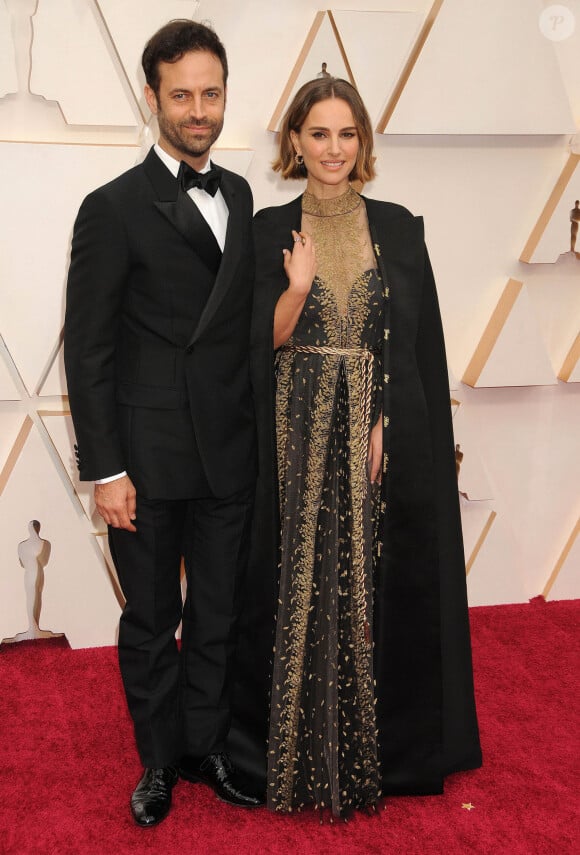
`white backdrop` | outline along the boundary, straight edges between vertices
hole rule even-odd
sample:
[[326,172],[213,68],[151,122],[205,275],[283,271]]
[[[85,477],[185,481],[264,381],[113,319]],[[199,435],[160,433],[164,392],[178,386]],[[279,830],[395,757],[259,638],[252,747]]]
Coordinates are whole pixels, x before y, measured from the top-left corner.
[[172,17],[191,17],[211,23],[226,45],[231,69],[225,125],[214,160],[247,176],[254,192],[256,208],[289,200],[302,190],[300,183],[284,183],[270,170],[280,113],[299,84],[315,75],[325,61],[331,74],[351,77],[360,89],[376,128],[377,179],[363,189],[369,196],[399,202],[425,217],[427,238],[438,283],[450,365],[450,386],[456,436],[463,457],[459,476],[471,605],[523,601],[542,593],[551,598],[580,597],[580,337],[580,257],[570,251],[570,212],[580,195],[580,2],[572,0],[553,6],[539,0],[337,0],[329,10],[310,0],[218,0],[0,0],[0,617],[0,640],[28,631],[30,616],[18,544],[28,538],[31,519],[40,522],[39,537],[52,545],[44,573],[40,627],[66,634],[73,647],[114,643],[120,605],[101,523],[92,506],[90,486],[77,482],[62,363],[61,334],[70,237],[76,210],[85,194],[140,160],[156,136],[142,94],[141,50],[152,31]]

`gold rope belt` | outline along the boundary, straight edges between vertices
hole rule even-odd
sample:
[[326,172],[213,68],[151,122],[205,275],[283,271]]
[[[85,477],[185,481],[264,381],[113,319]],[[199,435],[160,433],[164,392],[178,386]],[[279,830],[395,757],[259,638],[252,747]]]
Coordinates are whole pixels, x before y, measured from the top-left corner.
[[368,441],[372,411],[373,385],[373,364],[376,353],[368,348],[349,348],[328,346],[284,345],[279,350],[285,352],[327,355],[350,356],[359,357],[360,376],[362,387],[362,398],[363,406],[359,409],[361,449],[362,460],[366,461]]
[[344,348],[328,346],[287,345],[285,345],[280,348],[281,351],[319,354],[327,355],[358,356],[368,361],[372,362],[376,353],[367,348]]

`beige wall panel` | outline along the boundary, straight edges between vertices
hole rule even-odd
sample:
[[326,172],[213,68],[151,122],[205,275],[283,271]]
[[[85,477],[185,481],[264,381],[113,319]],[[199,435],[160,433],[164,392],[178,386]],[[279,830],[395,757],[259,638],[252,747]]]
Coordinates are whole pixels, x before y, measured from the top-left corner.
[[3,639],[12,638],[28,628],[27,603],[24,579],[24,570],[20,563],[18,556],[18,543],[28,537],[28,519],[20,520],[18,530],[12,533],[10,540],[3,538],[0,544],[0,643]]
[[458,390],[459,383],[450,365],[448,363],[448,376],[449,388],[451,392]]
[[[467,578],[468,599],[470,606],[525,602],[529,599],[528,586],[520,549],[508,520],[498,503],[494,503],[494,511],[472,503],[467,507],[462,507],[462,518],[466,527],[467,535],[466,561],[468,558],[468,550],[478,544],[474,537],[477,533],[486,535],[480,544]],[[495,512],[497,516],[489,518]]]
[[[531,597],[541,593],[554,566],[556,553],[565,538],[562,532],[563,522],[569,519],[571,508],[577,507],[580,478],[580,396],[574,383],[554,386],[502,389],[464,389],[462,408],[478,437],[479,450],[493,491],[494,507],[498,514],[489,536],[498,524],[510,526],[517,549],[515,559],[525,585],[526,596]],[[493,558],[506,574],[512,572],[513,555],[493,554]],[[577,581],[576,596],[580,596],[580,573]]]
[[580,332],[574,340],[565,358],[561,369],[558,376],[562,380],[567,383],[580,382]]
[[[33,95],[29,90],[33,36],[32,17],[37,5],[37,0],[9,0],[8,7],[12,17],[12,34],[14,38],[14,50],[18,83],[18,94],[0,101],[0,140],[48,142],[103,143],[103,130],[96,125],[74,126],[67,124],[62,111],[56,101],[48,101],[40,95]],[[105,144],[136,144],[138,128],[108,127]],[[63,57],[61,40],[58,33],[52,49],[53,60],[63,68],[72,80],[79,80],[78,70]],[[79,0],[81,5],[93,0]],[[130,102],[134,100],[130,93]]]
[[556,384],[557,380],[550,362],[528,292],[521,282],[510,280],[503,290],[485,328],[463,377],[463,382],[475,387],[496,386],[524,386]]
[[478,0],[445,0],[386,131],[399,134],[551,134],[574,133],[575,125],[553,43],[540,32],[538,22],[542,4],[528,0],[489,0],[485,4]]
[[364,100],[374,126],[379,118],[385,103],[392,92],[400,76],[407,58],[421,29],[424,15],[418,13],[402,12],[362,12],[333,10],[334,18],[349,60],[356,84]]
[[491,527],[497,516],[492,502],[471,502],[460,496],[460,506],[462,525],[466,573],[469,574],[473,568],[489,534]]
[[144,47],[150,36],[169,20],[180,18],[195,18],[199,4],[199,0],[131,0],[95,0],[97,6],[100,10],[111,38],[122,64],[125,73],[144,116],[150,115],[143,93],[145,81],[141,66],[141,58]]
[[0,400],[20,400],[20,395],[9,369],[2,356],[2,348],[0,342]]
[[[50,559],[46,567],[40,624],[41,628],[65,633],[72,647],[114,644],[119,609],[110,580],[97,546],[91,542],[86,521],[73,505],[55,469],[37,430],[34,426],[0,500],[0,542],[2,546],[1,575],[18,574],[17,548],[19,542],[26,538],[29,520],[37,519],[41,524],[40,536],[51,543]],[[11,606],[10,601],[2,598],[0,604],[0,638],[15,634],[5,629],[5,622]],[[25,630],[27,626],[20,626],[17,631]]]
[[[0,184],[3,188],[3,203],[0,209],[0,262],[3,286],[0,295],[0,331],[29,391],[34,389],[58,340],[63,321],[64,291],[72,226],[80,203],[86,193],[133,165],[136,150],[130,147],[70,146],[0,143]],[[18,175],[18,181],[11,180],[14,175]]]
[[[538,319],[545,344],[555,375],[564,380],[569,379],[568,373],[573,366],[568,361],[574,354],[574,344],[580,328],[580,262],[569,253],[560,257],[555,264],[531,264],[526,272],[526,288],[534,307],[535,314]],[[566,363],[566,372],[562,371]]]
[[[557,261],[561,255],[568,254],[571,259],[578,262],[578,270],[580,276],[580,205],[575,205],[580,198],[580,169],[578,165],[580,157],[570,158],[570,169],[572,173],[567,181],[563,182],[563,186],[557,186],[551,199],[542,213],[535,229],[540,233],[538,243],[530,254],[525,251],[521,259],[533,263],[552,263]],[[578,224],[578,233],[574,242],[575,256],[572,251],[571,219],[574,218]]]
[[125,601],[120,585],[109,546],[108,534],[106,530],[94,533],[92,540],[98,547],[104,558],[110,578],[116,593],[117,601],[119,605],[119,611],[123,608]]
[[15,93],[18,89],[18,81],[14,47],[11,24],[11,19],[6,4],[5,0],[0,0],[0,98],[10,93]]
[[30,415],[25,415],[20,413],[21,418],[16,435],[6,456],[0,471],[0,496],[2,495],[11,477],[15,467],[19,460],[23,449],[28,439],[33,426],[33,421]]
[[465,499],[471,502],[479,502],[493,499],[493,491],[479,451],[479,433],[482,427],[474,423],[469,414],[469,406],[460,406],[453,419],[453,429],[456,446],[456,463],[457,461],[457,444],[461,455],[458,483],[459,489]]
[[14,457],[13,449],[26,417],[20,412],[0,411],[0,497],[10,472],[6,468],[11,469],[14,461],[9,458]]
[[252,151],[241,149],[231,149],[217,148],[212,151],[211,158],[218,164],[241,175],[246,176],[251,165],[254,154]]
[[[575,29],[565,40],[554,42],[554,48],[566,89],[572,112],[577,128],[580,128],[580,74],[578,70],[578,58],[580,54],[580,0],[566,0],[566,5],[575,17]],[[549,6],[552,0],[546,0],[545,5]]]
[[103,28],[93,0],[40,0],[33,20],[34,32],[30,86],[31,92],[58,102],[67,122],[73,124],[134,126],[139,122],[139,115],[133,97],[128,95],[115,50]]
[[[545,231],[552,218],[557,207],[561,202],[574,175],[580,155],[575,149],[574,142],[580,135],[566,139],[566,147],[562,146],[560,170],[552,176],[545,171],[535,179],[534,183],[537,188],[537,200],[535,204],[535,214],[534,219],[530,221],[530,230],[524,247],[519,256],[521,262],[529,262],[533,261],[538,244],[542,239]],[[549,263],[556,261],[560,253],[552,251],[552,257],[548,259]],[[569,249],[569,237],[566,243],[566,249]],[[541,262],[538,257],[536,263]]]
[[553,571],[544,590],[544,596],[550,600],[573,599],[578,597],[578,581],[580,577],[580,519],[576,519],[576,524],[568,528],[569,533],[555,562]]
[[392,91],[377,123],[376,128],[377,132],[384,133],[387,125],[390,121],[410,77],[419,58],[442,6],[443,0],[434,0],[426,14],[422,25],[413,47],[409,53],[399,77],[398,81]]
[[56,355],[47,371],[38,393],[42,396],[66,396],[68,392],[66,383],[66,379],[64,363],[64,354],[63,347],[61,344]]
[[99,532],[94,534],[94,539],[102,553],[110,570],[114,572],[114,564],[109,546],[108,537],[107,532]]
[[9,100],[0,100],[0,141],[48,143],[59,144],[63,143],[108,146],[134,146],[138,152],[139,129],[135,127],[130,128],[124,127],[108,128],[106,138],[102,128],[98,126],[72,126],[67,124],[57,103],[45,101],[42,97],[21,92]]

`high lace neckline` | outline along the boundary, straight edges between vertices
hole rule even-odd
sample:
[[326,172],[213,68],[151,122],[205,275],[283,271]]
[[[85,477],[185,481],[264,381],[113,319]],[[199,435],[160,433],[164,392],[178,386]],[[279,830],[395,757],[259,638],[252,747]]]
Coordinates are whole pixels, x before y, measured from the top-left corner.
[[359,207],[362,201],[360,195],[350,186],[346,192],[337,197],[326,199],[319,199],[311,193],[307,191],[304,192],[302,200],[302,209],[304,213],[312,216],[323,217],[328,217],[342,215],[351,213]]

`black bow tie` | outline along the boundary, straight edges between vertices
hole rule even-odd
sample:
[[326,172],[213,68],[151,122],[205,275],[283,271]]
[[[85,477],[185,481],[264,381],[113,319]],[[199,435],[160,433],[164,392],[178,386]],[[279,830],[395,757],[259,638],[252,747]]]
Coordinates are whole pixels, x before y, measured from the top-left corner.
[[193,188],[199,188],[206,191],[209,195],[214,196],[219,188],[222,174],[222,170],[214,165],[208,172],[200,173],[181,160],[178,175],[178,180],[185,192]]

